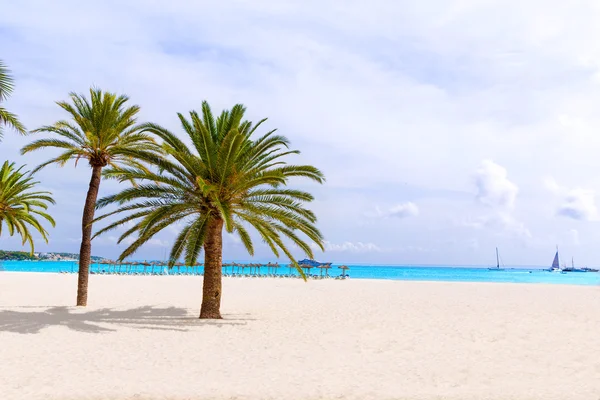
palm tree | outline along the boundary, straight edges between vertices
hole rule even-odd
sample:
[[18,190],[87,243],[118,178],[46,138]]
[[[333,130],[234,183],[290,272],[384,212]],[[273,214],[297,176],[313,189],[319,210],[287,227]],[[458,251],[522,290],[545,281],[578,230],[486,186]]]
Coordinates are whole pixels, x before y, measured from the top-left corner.
[[44,240],[48,243],[48,233],[36,217],[41,217],[46,220],[54,227],[55,223],[52,217],[45,212],[48,207],[47,203],[55,204],[50,192],[42,191],[32,191],[39,182],[34,181],[33,177],[29,171],[22,172],[23,167],[15,169],[15,164],[5,161],[0,170],[0,236],[5,223],[11,237],[16,232],[21,236],[23,245],[29,242],[31,255],[34,251],[34,245],[30,230],[32,228],[40,234]]
[[34,130],[33,133],[43,132],[52,134],[54,137],[39,139],[25,146],[21,151],[24,154],[41,149],[54,148],[62,150],[61,154],[39,165],[36,171],[51,164],[57,164],[62,167],[70,160],[75,160],[75,166],[80,159],[87,160],[92,170],[91,178],[83,211],[77,298],[77,306],[87,306],[88,281],[91,251],[92,227],[101,178],[102,169],[107,166],[115,167],[123,165],[144,170],[142,163],[144,158],[155,158],[160,149],[151,136],[141,131],[136,122],[136,116],[139,111],[138,105],[127,106],[128,97],[90,88],[90,99],[75,93],[70,94],[72,105],[68,102],[56,102],[60,107],[70,114],[72,121],[62,120],[50,125]]
[[131,220],[134,225],[119,238],[119,242],[133,235],[138,237],[121,253],[120,260],[130,256],[155,235],[172,224],[179,223],[184,224],[171,249],[169,260],[170,267],[183,255],[186,266],[196,264],[200,251],[204,248],[204,266],[203,295],[200,318],[220,319],[222,260],[222,240],[223,228],[230,233],[237,233],[250,255],[254,255],[254,246],[246,227],[253,227],[276,256],[282,251],[297,269],[301,270],[284,240],[288,240],[312,258],[312,247],[297,234],[298,230],[323,250],[323,237],[315,226],[316,218],[313,212],[305,208],[303,203],[313,201],[313,196],[306,192],[285,187],[291,177],[305,177],[322,184],[324,175],[315,167],[306,165],[288,165],[284,160],[285,156],[299,152],[286,150],[289,143],[285,137],[274,134],[273,130],[254,140],[250,137],[266,119],[262,120],[255,125],[248,121],[242,121],[246,108],[239,104],[224,112],[215,120],[207,102],[202,103],[202,117],[195,111],[190,112],[190,120],[178,113],[182,125],[193,146],[189,147],[174,134],[155,124],[146,124],[143,130],[153,133],[163,140],[163,149],[168,157],[154,159],[155,172],[138,168],[112,169],[105,174],[121,181],[131,181],[137,183],[116,194],[98,200],[98,208],[115,203],[119,205],[118,210],[102,215],[99,219],[129,211],[134,211],[100,230],[96,235],[112,230]]
[[[13,91],[14,85],[10,72],[4,63],[0,59],[0,103],[8,98]],[[24,126],[19,121],[17,117],[4,108],[0,106],[0,140],[2,139],[3,133],[2,127],[5,125],[11,127],[18,132],[25,135],[27,132]]]

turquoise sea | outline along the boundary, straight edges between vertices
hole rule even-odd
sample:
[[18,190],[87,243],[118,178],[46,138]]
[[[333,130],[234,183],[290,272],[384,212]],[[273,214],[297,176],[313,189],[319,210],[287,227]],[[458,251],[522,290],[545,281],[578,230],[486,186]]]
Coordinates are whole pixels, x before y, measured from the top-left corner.
[[[586,285],[600,285],[600,273],[594,272],[568,272],[563,274],[545,271],[540,268],[527,268],[523,267],[507,268],[501,271],[490,271],[485,268],[450,266],[411,266],[379,265],[349,265],[348,275],[352,279],[372,279],[422,281],[499,282]],[[73,272],[77,270],[77,263],[66,261],[57,262],[45,261],[0,261],[0,271],[41,272]],[[174,268],[170,270],[165,267],[146,267],[139,265],[131,267],[110,268],[106,265],[92,264],[92,273],[115,273],[135,275],[146,274],[162,275],[193,274],[202,273],[202,268]],[[264,266],[257,268],[243,270],[233,267],[224,267],[223,271],[225,275],[274,274],[281,276],[298,274],[285,264],[276,270]],[[329,271],[329,276],[339,276],[342,272],[335,263]],[[317,268],[313,268],[310,275],[320,275],[321,271]]]

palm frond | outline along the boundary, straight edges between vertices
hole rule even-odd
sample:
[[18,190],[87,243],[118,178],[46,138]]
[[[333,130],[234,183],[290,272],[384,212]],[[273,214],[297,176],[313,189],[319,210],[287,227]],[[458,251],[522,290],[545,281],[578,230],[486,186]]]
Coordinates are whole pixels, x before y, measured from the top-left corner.
[[136,105],[128,105],[129,98],[124,95],[118,95],[95,88],[91,88],[88,95],[73,93],[69,93],[69,101],[60,101],[56,104],[69,115],[70,119],[59,121],[52,125],[46,125],[31,131],[35,134],[46,134],[50,136],[39,139],[23,147],[22,154],[49,148],[61,149],[67,151],[62,155],[54,158],[40,165],[37,169],[52,164],[64,165],[67,159],[66,154],[71,158],[87,160],[91,166],[104,167],[108,165],[116,166],[120,165],[143,168],[143,164],[148,160],[153,160],[162,154],[161,148],[152,135],[145,133],[142,126],[137,124],[137,116],[140,108]]
[[44,241],[48,242],[48,233],[37,217],[43,218],[54,227],[56,222],[46,211],[49,204],[55,204],[50,192],[32,190],[40,183],[33,180],[33,176],[28,171],[23,171],[23,167],[16,168],[14,163],[5,161],[0,168],[0,234],[5,223],[10,237],[17,233],[21,236],[23,246],[29,242],[31,254],[34,250],[34,244],[30,229],[31,228],[39,233]]
[[27,131],[23,124],[19,121],[16,115],[12,113],[1,107],[0,108],[0,139],[3,135],[3,124],[23,135],[27,134]]
[[10,71],[6,65],[0,59],[0,101],[5,101],[12,93],[14,89],[14,82]]

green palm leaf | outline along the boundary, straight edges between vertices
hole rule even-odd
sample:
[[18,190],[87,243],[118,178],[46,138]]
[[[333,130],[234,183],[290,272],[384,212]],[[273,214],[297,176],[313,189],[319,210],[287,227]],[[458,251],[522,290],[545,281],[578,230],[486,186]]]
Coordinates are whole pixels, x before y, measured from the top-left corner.
[[55,204],[50,192],[42,191],[30,191],[40,183],[35,181],[31,173],[22,171],[23,167],[15,168],[15,164],[5,161],[0,169],[0,236],[2,232],[2,226],[6,225],[9,235],[13,236],[17,232],[21,237],[23,245],[29,243],[31,253],[34,253],[34,244],[31,230],[37,231],[47,243],[49,234],[36,217],[39,216],[46,220],[50,225],[55,226],[55,220],[45,212],[49,204]]
[[[0,107],[0,140],[2,139],[3,133],[3,126],[7,126],[21,134],[25,135],[27,132],[26,128],[21,124],[16,115],[10,112],[1,106]],[[0,60],[0,104],[8,98],[12,93],[14,89],[14,82],[9,70],[4,63]]]

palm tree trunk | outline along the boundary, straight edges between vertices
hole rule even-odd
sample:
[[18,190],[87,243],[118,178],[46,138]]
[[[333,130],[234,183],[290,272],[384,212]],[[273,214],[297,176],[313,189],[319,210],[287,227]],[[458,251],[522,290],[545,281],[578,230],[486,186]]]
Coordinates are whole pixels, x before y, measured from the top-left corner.
[[92,174],[84,208],[82,220],[82,238],[80,250],[78,279],[77,306],[87,306],[87,298],[89,270],[91,258],[91,246],[92,224],[94,217],[96,201],[98,195],[101,178],[101,173],[102,167],[98,166],[94,166],[92,170]]
[[221,319],[220,309],[222,285],[222,238],[223,220],[219,218],[209,220],[206,237],[204,245],[205,254],[202,304],[199,318],[204,319]]

